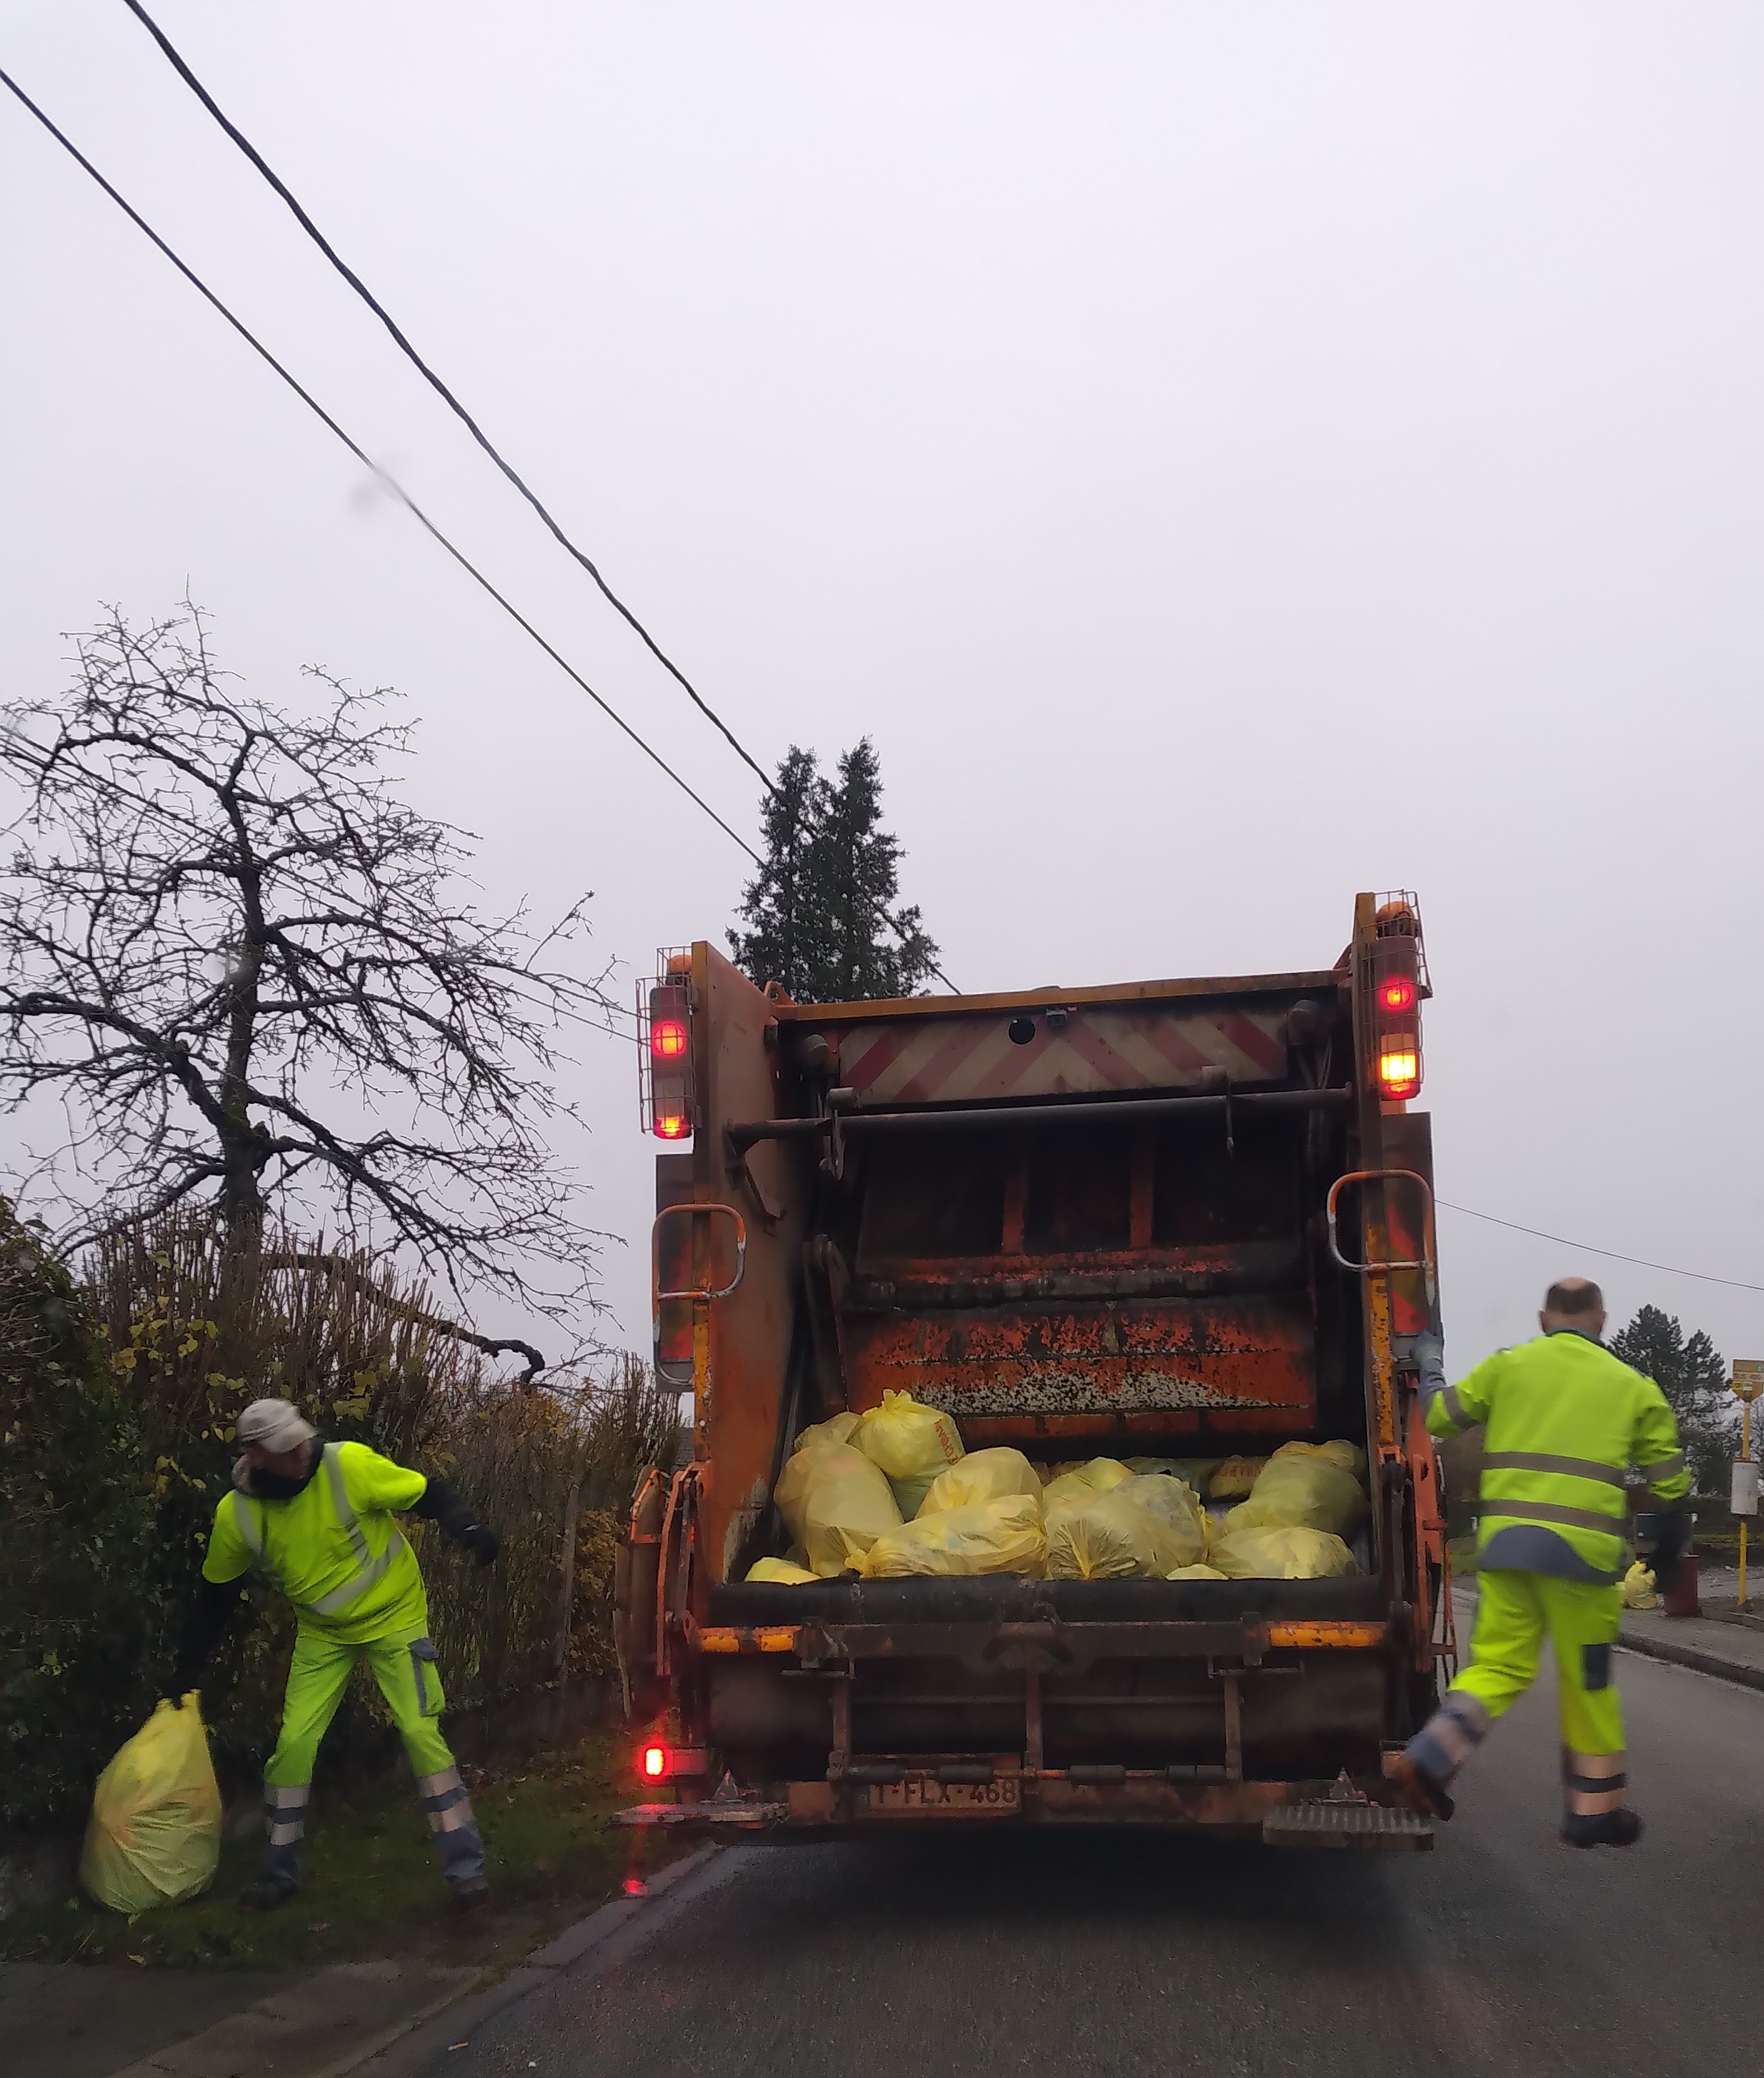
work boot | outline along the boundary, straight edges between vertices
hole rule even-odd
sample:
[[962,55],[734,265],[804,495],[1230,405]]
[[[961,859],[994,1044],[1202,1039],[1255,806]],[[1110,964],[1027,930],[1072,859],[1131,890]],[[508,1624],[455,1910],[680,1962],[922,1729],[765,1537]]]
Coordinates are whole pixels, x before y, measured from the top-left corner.
[[1387,1763],[1387,1777],[1395,1792],[1395,1800],[1399,1806],[1445,1821],[1453,1817],[1456,1805],[1444,1786],[1420,1767],[1407,1752],[1390,1757]]
[[1560,1837],[1564,1842],[1581,1850],[1602,1846],[1627,1847],[1639,1839],[1643,1830],[1642,1822],[1635,1811],[1627,1806],[1596,1813],[1565,1813]]
[[487,1908],[492,1901],[493,1893],[486,1879],[480,1875],[463,1879],[452,1885],[452,1911],[456,1918],[471,1916]]
[[297,1895],[298,1885],[260,1874],[238,1894],[237,1904],[242,1910],[261,1913],[274,1910],[290,1901]]

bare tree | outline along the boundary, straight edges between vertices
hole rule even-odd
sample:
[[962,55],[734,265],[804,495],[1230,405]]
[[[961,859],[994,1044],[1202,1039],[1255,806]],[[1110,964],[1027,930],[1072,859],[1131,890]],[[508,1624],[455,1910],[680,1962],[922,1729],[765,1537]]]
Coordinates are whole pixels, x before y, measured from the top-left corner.
[[553,1087],[560,1029],[609,1015],[599,982],[561,969],[586,933],[580,903],[541,939],[524,915],[480,916],[461,883],[466,836],[407,806],[384,767],[409,751],[410,726],[382,718],[387,693],[364,694],[314,669],[315,712],[298,717],[238,695],[211,657],[204,616],[189,606],[137,634],[117,612],[77,644],[75,682],[60,701],[15,703],[0,721],[0,761],[27,797],[7,831],[16,848],[0,899],[0,1098],[13,1110],[59,1098],[69,1116],[67,1141],[38,1177],[58,1191],[70,1247],[186,1202],[213,1201],[231,1250],[256,1248],[271,1198],[321,1209],[353,1236],[404,1246],[459,1289],[486,1283],[554,1312],[580,1295],[596,1237],[576,1224],[549,1137],[573,1113]]

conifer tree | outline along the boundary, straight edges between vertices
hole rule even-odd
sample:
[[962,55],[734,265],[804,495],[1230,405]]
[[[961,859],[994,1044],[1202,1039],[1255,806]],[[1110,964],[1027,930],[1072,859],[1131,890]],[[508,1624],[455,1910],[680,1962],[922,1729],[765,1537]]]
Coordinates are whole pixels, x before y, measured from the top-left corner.
[[1629,1324],[1611,1337],[1609,1346],[1614,1355],[1657,1383],[1673,1408],[1696,1491],[1705,1493],[1726,1492],[1729,1465],[1737,1446],[1733,1429],[1734,1403],[1726,1388],[1724,1362],[1705,1333],[1698,1329],[1687,1337],[1678,1319],[1651,1305],[1643,1305]]

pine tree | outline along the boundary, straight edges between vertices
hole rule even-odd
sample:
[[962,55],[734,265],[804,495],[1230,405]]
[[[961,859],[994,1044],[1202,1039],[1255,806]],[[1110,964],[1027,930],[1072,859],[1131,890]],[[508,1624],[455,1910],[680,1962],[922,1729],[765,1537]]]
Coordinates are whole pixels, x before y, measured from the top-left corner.
[[917,905],[896,911],[901,845],[882,825],[879,759],[867,737],[839,760],[836,782],[820,774],[815,754],[792,745],[765,810],[766,865],[744,890],[742,914],[749,928],[728,933],[733,958],[757,985],[778,980],[799,1002],[831,1002],[911,995],[933,970],[938,949],[924,932]]
[[757,986],[778,981],[796,1000],[813,1000],[812,982],[828,966],[828,949],[825,918],[815,884],[815,849],[827,788],[814,753],[792,745],[779,766],[775,789],[768,795],[762,817],[767,862],[744,891],[742,913],[751,928],[728,934],[733,959]]
[[1673,1408],[1697,1492],[1724,1492],[1728,1482],[1727,1468],[1736,1450],[1732,1399],[1726,1388],[1724,1362],[1705,1333],[1697,1329],[1687,1338],[1679,1320],[1650,1305],[1643,1305],[1629,1324],[1610,1338],[1612,1353],[1657,1383]]

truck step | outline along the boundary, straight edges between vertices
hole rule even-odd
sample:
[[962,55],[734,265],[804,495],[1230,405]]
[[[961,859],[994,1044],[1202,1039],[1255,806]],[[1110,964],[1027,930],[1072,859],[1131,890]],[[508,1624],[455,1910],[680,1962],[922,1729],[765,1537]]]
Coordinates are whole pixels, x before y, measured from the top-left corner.
[[1431,1851],[1434,1844],[1432,1821],[1422,1813],[1358,1801],[1321,1800],[1279,1805],[1264,1817],[1262,1832],[1264,1844],[1287,1847],[1403,1852]]
[[788,1816],[788,1807],[782,1803],[770,1804],[749,1799],[713,1797],[694,1802],[669,1805],[653,1803],[630,1807],[614,1813],[608,1822],[614,1827],[640,1830],[653,1829],[693,1832],[722,1826],[765,1829],[782,1822]]

